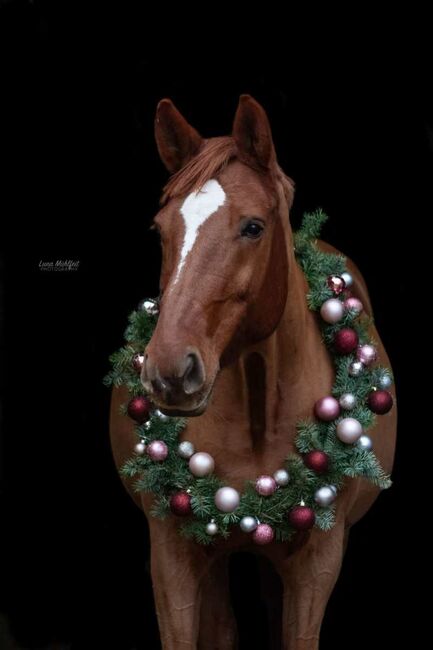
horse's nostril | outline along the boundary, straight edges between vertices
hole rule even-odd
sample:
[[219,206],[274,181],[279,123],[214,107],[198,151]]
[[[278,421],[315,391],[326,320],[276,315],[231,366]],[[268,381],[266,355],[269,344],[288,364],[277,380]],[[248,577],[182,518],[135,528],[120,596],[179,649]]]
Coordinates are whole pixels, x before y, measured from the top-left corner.
[[157,377],[153,379],[152,378],[151,383],[154,392],[157,393],[162,393],[166,387],[166,384],[162,381],[160,377]]
[[185,393],[189,395],[199,391],[203,387],[205,380],[205,376],[204,365],[201,357],[198,352],[192,352],[187,355],[185,365],[185,369],[183,377],[183,388]]

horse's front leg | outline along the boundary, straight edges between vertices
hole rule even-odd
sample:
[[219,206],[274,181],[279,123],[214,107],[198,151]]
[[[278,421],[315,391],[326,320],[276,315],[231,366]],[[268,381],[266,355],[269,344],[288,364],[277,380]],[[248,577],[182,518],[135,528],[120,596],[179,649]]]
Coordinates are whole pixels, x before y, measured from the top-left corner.
[[284,587],[283,618],[283,650],[317,650],[319,646],[319,637],[321,625],[327,603],[339,574],[343,557],[345,540],[345,529],[343,523],[339,523],[331,531],[325,532],[314,530],[308,542],[300,549],[280,564],[278,568],[282,578]]
[[151,570],[155,603],[163,650],[177,650],[196,649],[198,636],[201,599],[202,580],[209,566],[209,558],[205,551],[195,543],[184,539],[180,536],[174,525],[170,525],[167,521],[161,522],[154,520],[150,520],[151,552]]

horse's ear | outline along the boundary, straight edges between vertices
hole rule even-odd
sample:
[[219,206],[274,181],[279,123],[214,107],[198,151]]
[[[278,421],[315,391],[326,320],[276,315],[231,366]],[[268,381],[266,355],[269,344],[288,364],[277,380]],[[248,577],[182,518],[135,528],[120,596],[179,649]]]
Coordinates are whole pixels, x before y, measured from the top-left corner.
[[164,99],[159,102],[157,107],[155,119],[155,137],[160,157],[169,172],[174,173],[181,169],[197,152],[202,142],[202,138],[195,129],[191,127],[174,105],[170,99]]
[[249,95],[241,95],[235,117],[232,134],[236,144],[240,160],[253,167],[259,169],[269,169],[276,161],[276,156],[273,143],[270,125],[265,111],[261,105]]

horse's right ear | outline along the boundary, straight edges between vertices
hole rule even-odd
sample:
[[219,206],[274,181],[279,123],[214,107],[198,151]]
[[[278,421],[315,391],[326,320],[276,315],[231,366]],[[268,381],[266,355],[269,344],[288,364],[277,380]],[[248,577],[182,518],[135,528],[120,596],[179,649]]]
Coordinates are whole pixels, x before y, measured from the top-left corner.
[[188,123],[174,105],[170,99],[163,99],[158,103],[155,119],[155,136],[159,154],[162,161],[169,172],[174,173],[181,169],[198,151],[202,143],[202,139],[198,132],[192,127]]

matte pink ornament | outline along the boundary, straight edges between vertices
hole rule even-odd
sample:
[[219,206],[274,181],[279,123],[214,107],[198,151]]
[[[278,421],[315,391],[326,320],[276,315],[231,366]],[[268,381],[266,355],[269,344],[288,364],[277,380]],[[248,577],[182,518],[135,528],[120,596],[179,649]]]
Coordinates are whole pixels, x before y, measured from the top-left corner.
[[358,347],[357,352],[357,359],[367,366],[374,362],[377,358],[377,351],[373,346],[369,344],[365,344]]
[[257,478],[255,485],[256,490],[260,495],[265,496],[269,496],[273,494],[276,490],[277,486],[275,479],[270,476],[264,475]]
[[273,541],[274,537],[274,532],[271,526],[267,524],[259,524],[253,533],[252,538],[255,544],[260,545],[264,545],[268,544]]
[[334,397],[330,396],[326,396],[316,401],[314,408],[314,412],[317,418],[323,421],[331,421],[335,419],[339,416],[340,412],[340,406],[338,401]]
[[148,444],[147,449],[147,453],[151,460],[158,462],[162,462],[167,458],[168,454],[168,448],[165,442],[157,440],[154,440]]
[[345,310],[348,311],[352,311],[356,313],[356,314],[360,314],[363,310],[363,305],[361,301],[357,298],[355,297],[349,297],[344,301],[343,305]]

